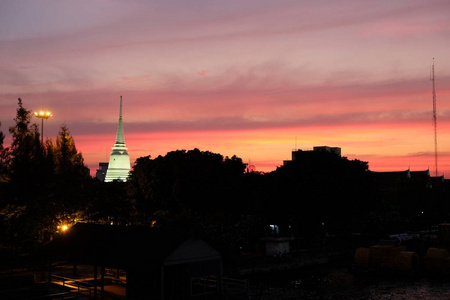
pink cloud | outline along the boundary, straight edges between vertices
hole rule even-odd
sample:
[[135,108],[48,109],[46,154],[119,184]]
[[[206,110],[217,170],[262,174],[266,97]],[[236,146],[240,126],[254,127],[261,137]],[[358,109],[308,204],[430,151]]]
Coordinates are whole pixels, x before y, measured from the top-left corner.
[[208,74],[210,72],[207,70],[203,70],[197,73],[199,76],[204,76]]
[[431,98],[431,85],[428,79],[431,57],[436,57],[438,104],[439,147],[450,147],[446,133],[449,129],[450,61],[446,56],[449,1],[398,1],[373,4],[366,1],[332,1],[301,3],[289,0],[277,2],[263,0],[257,3],[252,1],[211,2],[200,10],[198,6],[181,2],[151,2],[115,3],[106,11],[103,3],[85,4],[60,3],[50,9],[12,2],[0,11],[0,42],[0,119],[4,133],[13,122],[18,97],[22,98],[26,107],[32,110],[48,107],[55,115],[46,122],[46,135],[55,136],[61,123],[67,124],[91,168],[108,156],[115,137],[119,96],[124,96],[125,137],[133,158],[143,155],[161,155],[179,148],[199,148],[252,160],[257,168],[267,170],[280,164],[288,158],[298,136],[298,147],[320,145],[342,146],[344,153],[375,159],[371,165],[404,169],[421,160],[420,169],[431,157],[412,157],[409,153],[432,153]]
[[362,31],[363,36],[378,34],[390,37],[409,37],[426,34],[433,34],[447,31],[450,25],[450,22],[446,20],[444,21],[439,21],[435,22],[430,20],[421,23],[409,21],[403,22],[400,20],[385,20],[375,24],[372,26]]

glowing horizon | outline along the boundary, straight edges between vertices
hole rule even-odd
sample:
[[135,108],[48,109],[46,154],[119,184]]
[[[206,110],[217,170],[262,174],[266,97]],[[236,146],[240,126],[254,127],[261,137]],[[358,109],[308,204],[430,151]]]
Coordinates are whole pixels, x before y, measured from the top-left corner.
[[57,2],[45,0],[39,2],[6,0],[0,4],[0,118],[6,146],[10,144],[8,129],[13,124],[18,98],[22,98],[24,107],[33,112],[46,108],[54,114],[45,124],[45,137],[56,137],[59,127],[66,123],[93,176],[99,162],[108,162],[117,127],[117,105],[119,97],[123,95],[123,116],[125,139],[132,163],[140,156],[157,157],[173,150],[194,148],[242,158],[245,163],[251,162],[259,171],[271,171],[290,158],[292,149],[328,145],[342,148],[342,156],[368,162],[372,171],[428,170],[434,175],[434,140],[432,120],[432,89],[429,77],[434,56],[437,96],[439,174],[450,175],[449,149],[450,79],[450,59],[447,54],[450,44],[449,1],[407,0],[374,2],[353,0],[316,2],[287,0],[238,1],[214,2],[201,0],[192,2],[92,1]]

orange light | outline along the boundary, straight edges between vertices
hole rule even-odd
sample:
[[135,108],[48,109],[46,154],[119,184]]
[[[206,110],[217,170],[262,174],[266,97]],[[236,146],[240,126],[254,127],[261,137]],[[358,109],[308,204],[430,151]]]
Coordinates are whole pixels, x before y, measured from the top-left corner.
[[38,111],[40,112],[35,112],[34,115],[39,118],[47,119],[52,116],[52,113],[48,111]]

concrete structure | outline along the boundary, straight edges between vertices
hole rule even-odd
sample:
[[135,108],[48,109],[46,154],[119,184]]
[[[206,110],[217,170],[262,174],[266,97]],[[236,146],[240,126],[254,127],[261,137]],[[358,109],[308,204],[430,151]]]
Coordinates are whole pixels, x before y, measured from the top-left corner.
[[106,174],[108,167],[109,164],[105,162],[101,162],[99,163],[99,167],[96,171],[96,178],[100,180],[100,181],[104,181],[106,176]]
[[130,160],[125,143],[124,138],[124,134],[122,116],[122,95],[120,98],[120,106],[119,121],[118,125],[116,141],[113,147],[111,153],[108,167],[105,178],[105,182],[110,182],[114,180],[126,181],[129,175],[130,169]]
[[273,224],[269,225],[269,228],[267,236],[262,238],[265,243],[265,250],[266,256],[278,257],[282,257],[286,255],[290,252],[290,241],[294,239],[290,232],[290,225],[286,224],[285,222],[281,222],[281,224]]

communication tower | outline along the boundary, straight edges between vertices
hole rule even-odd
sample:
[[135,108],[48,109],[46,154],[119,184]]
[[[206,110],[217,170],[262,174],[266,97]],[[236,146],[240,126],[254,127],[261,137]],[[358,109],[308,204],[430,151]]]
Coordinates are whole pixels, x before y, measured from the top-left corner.
[[438,160],[437,139],[437,126],[436,105],[436,93],[435,84],[434,63],[434,57],[433,59],[432,72],[431,77],[432,85],[433,105],[433,116],[434,136],[434,148],[435,154],[434,152],[435,162],[435,176],[438,176]]

